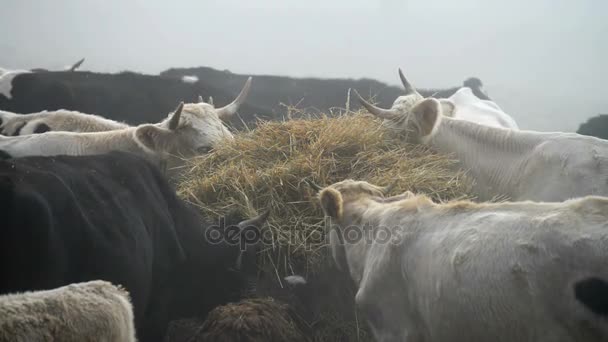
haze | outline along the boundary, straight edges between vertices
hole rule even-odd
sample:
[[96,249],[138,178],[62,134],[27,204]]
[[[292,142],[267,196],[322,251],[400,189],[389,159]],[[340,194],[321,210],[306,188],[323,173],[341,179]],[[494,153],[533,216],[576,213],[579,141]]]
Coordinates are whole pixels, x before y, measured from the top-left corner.
[[59,69],[85,56],[84,70],[111,72],[126,70],[155,74],[167,68],[206,66],[247,74],[265,74],[305,77],[373,78],[392,84],[398,84],[397,68],[401,66],[416,87],[446,87],[460,85],[466,77],[477,76],[482,80],[489,95],[524,128],[545,131],[574,131],[589,117],[608,112],[605,82],[608,77],[608,47],[606,36],[608,29],[608,2],[600,0],[567,1],[563,0],[513,0],[500,2],[485,0],[417,0],[407,1],[385,0],[372,1],[352,0],[223,0],[219,1],[199,0],[164,1],[156,0],[4,0],[0,27],[3,37],[0,41],[0,67],[13,69],[36,68]]

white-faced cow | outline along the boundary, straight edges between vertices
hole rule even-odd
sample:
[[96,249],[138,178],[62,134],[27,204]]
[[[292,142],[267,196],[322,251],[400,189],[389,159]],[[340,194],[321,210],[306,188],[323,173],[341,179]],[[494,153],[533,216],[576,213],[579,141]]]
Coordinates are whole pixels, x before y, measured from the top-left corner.
[[[245,100],[251,88],[251,78],[249,78],[241,92],[233,102],[226,106],[218,109],[207,103],[181,104],[176,111],[159,124],[147,124],[110,131],[81,133],[54,131],[39,134],[10,137],[0,137],[0,149],[14,157],[64,155],[86,155],[99,154],[114,150],[121,150],[143,155],[155,161],[167,160],[173,157],[186,157],[206,152],[223,139],[232,139],[233,135],[221,121],[231,117]],[[37,130],[42,123],[47,127],[62,129],[68,128],[65,124],[74,122],[85,117],[99,125],[103,125],[110,121],[94,116],[81,115],[70,117],[74,120],[54,120],[52,115],[40,118],[26,124],[33,124],[28,130]],[[20,120],[19,117],[10,117],[4,126],[10,125],[12,120]],[[84,129],[85,124],[93,128],[87,121],[80,121],[80,129]]]
[[[98,132],[116,130],[132,127],[124,123],[108,119],[101,116],[92,114],[87,114],[73,111],[60,110],[56,111],[45,111],[37,113],[19,115],[14,113],[0,111],[0,134],[8,136],[26,135],[54,131],[79,132]],[[237,111],[245,101],[250,91],[251,85],[251,77],[249,77],[243,88],[237,97],[229,104],[221,108],[214,108],[212,96],[209,98],[209,102],[205,103],[200,95],[198,104],[190,104],[186,106],[186,111],[200,112],[201,118],[207,118],[207,124],[211,127],[215,127],[220,122],[229,120]]]
[[72,284],[57,288],[43,291],[31,291],[19,293],[0,295],[0,342],[53,341],[74,342],[95,341],[136,342],[135,333],[133,311],[128,292],[122,288],[105,281],[96,281]]
[[[472,89],[468,87],[462,87],[446,98],[441,98],[441,94],[435,94],[439,100],[443,108],[443,114],[446,116],[489,126],[519,129],[513,118],[507,114],[494,102],[490,100],[477,97]],[[405,89],[406,94],[398,97],[394,102],[392,108],[388,110],[372,105],[366,101],[360,101],[363,106],[369,111],[373,113],[381,113],[382,115],[397,116],[410,111],[412,107],[425,98],[409,82],[404,75],[401,69],[399,69],[399,75],[402,83]],[[359,94],[355,89],[355,94],[361,99]]]
[[516,202],[478,204],[466,201],[443,204],[436,204],[426,197],[407,192],[399,196],[385,198],[380,188],[365,182],[346,180],[323,189],[319,196],[321,205],[330,222],[330,244],[334,260],[340,268],[349,273],[358,288],[355,301],[365,315],[377,341],[451,342],[456,341],[531,341],[589,342],[608,341],[608,269],[605,264],[608,257],[608,198],[592,196],[555,203]]
[[[194,83],[187,83],[180,80],[161,77],[157,75],[147,75],[128,72],[109,74],[80,71],[51,71],[49,72],[30,72],[11,74],[6,77],[0,77],[0,109],[19,114],[37,113],[43,111],[66,110],[99,115],[109,119],[133,125],[161,121],[170,110],[180,101],[195,102],[198,95],[212,96],[217,103],[229,103],[234,96],[232,92],[216,86],[211,79],[203,79]],[[249,102],[240,108],[239,113],[246,122],[253,120],[257,114],[271,113],[270,109],[253,106]]]
[[489,200],[498,196],[505,197],[515,200],[560,201],[587,195],[597,195],[608,196],[608,141],[576,134],[556,132],[552,133],[525,131],[489,126],[441,115],[448,101],[439,101],[433,98],[423,99],[411,90],[407,95],[399,98],[391,109],[383,109],[370,104],[359,96],[359,100],[373,114],[383,119],[386,125],[402,133],[407,140],[413,143],[427,144],[446,154],[452,154],[460,161],[460,166],[468,171],[475,182],[473,190],[480,200]]

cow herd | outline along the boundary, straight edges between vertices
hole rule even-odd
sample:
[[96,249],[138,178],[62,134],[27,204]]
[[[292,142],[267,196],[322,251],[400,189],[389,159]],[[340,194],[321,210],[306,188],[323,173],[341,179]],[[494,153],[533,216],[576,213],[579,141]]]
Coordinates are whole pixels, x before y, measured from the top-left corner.
[[[379,108],[353,91],[361,105],[409,143],[430,145],[439,152],[454,157],[472,179],[475,201],[434,202],[423,194],[405,193],[387,198],[387,189],[361,180],[346,180],[323,187],[312,183],[326,218],[330,253],[336,265],[351,277],[357,289],[355,300],[377,341],[447,342],[451,341],[608,341],[608,140],[571,133],[522,131],[514,120],[485,94],[478,79],[470,79],[456,90],[424,97],[399,69],[405,91],[389,109]],[[162,341],[170,320],[205,315],[218,306],[235,301],[255,290],[257,243],[243,243],[248,232],[258,233],[270,213],[265,211],[254,217],[205,217],[177,196],[170,182],[179,177],[174,171],[188,158],[206,153],[235,135],[224,125],[244,106],[253,83],[250,77],[234,101],[217,108],[189,88],[158,121],[140,122],[92,111],[87,113],[54,106],[32,109],[39,96],[53,103],[67,98],[71,104],[96,102],[84,84],[57,81],[50,71],[0,73],[0,204],[3,210],[0,246],[0,341],[136,341]],[[358,228],[372,240],[352,240],[347,232]],[[73,70],[58,73],[75,80],[83,76]],[[179,87],[194,87],[197,83],[188,81]]]

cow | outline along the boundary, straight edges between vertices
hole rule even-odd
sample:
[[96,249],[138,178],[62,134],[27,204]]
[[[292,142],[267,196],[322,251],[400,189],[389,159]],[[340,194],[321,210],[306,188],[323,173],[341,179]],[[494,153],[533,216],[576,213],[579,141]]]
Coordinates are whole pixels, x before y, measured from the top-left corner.
[[72,284],[53,289],[40,291],[31,291],[20,293],[0,295],[0,342],[55,341],[73,342],[90,341],[136,342],[133,318],[133,313],[129,295],[127,291],[108,282],[96,280],[88,282]]
[[[12,99],[12,83],[14,78],[19,75],[24,74],[32,73],[49,72],[47,69],[39,68],[28,70],[19,69],[15,70],[9,70],[0,68],[0,95],[9,100]],[[86,60],[83,58],[72,65],[66,68],[66,72],[73,72],[77,70],[82,64]]]
[[[6,78],[0,78],[0,110],[21,114],[35,113],[43,111],[67,110],[99,115],[112,120],[134,125],[161,121],[167,113],[180,101],[195,102],[198,95],[213,96],[217,104],[230,102],[229,99],[233,97],[232,92],[217,88],[208,82],[201,81],[190,83],[181,80],[164,78],[157,75],[147,75],[128,72],[109,74],[80,71],[52,71],[35,73],[19,73]],[[244,104],[239,111],[245,121],[253,121],[254,115],[269,112],[266,108],[255,107],[249,104]]]
[[[4,117],[0,111],[0,133],[7,136],[27,135],[55,131],[78,132],[98,132],[116,130],[132,127],[125,123],[107,119],[98,115],[62,110],[56,111],[44,111],[37,113],[19,115],[14,113],[5,112]],[[190,107],[192,112],[200,112],[198,116],[209,122],[200,124],[201,134],[213,136],[213,128],[223,126],[222,121],[227,121],[235,114],[240,106],[245,102],[251,87],[252,78],[250,76],[238,96],[229,104],[221,108],[214,108],[212,97],[207,104],[199,97],[198,104],[187,105],[186,113]],[[204,125],[208,126],[212,129],[204,130]],[[224,131],[221,135],[227,135]]]
[[592,136],[603,139],[608,139],[608,114],[599,114],[589,119],[584,123],[580,125],[577,131],[578,134]]
[[[246,98],[251,86],[251,77],[246,83],[241,92],[233,102],[224,107],[216,109],[211,105],[205,103],[185,104],[181,103],[176,110],[163,121],[157,124],[147,124],[110,131],[81,133],[54,131],[39,134],[8,137],[0,136],[0,149],[14,157],[36,156],[71,155],[89,155],[105,153],[114,150],[126,151],[139,154],[164,167],[169,167],[174,170],[183,163],[183,158],[207,152],[223,139],[232,139],[233,135],[221,121],[233,116]],[[35,131],[46,120],[46,125],[56,128],[71,121],[61,121],[53,123],[53,115],[46,119],[33,120],[29,129]],[[101,123],[93,116],[89,116],[94,122]],[[13,115],[5,125],[10,125]],[[23,130],[23,124],[19,126]]]
[[268,212],[246,220],[235,214],[220,218],[204,218],[190,205],[179,198],[157,167],[145,159],[131,153],[115,151],[106,154],[90,156],[29,157],[0,160],[0,206],[3,212],[0,245],[0,294],[53,288],[93,280],[104,280],[124,287],[131,295],[138,341],[161,341],[169,322],[181,318],[198,316],[203,317],[216,306],[239,300],[248,292],[257,274],[256,262],[257,244],[250,232],[256,233],[267,218]]
[[[268,119],[279,119],[290,116],[290,105],[310,112],[328,114],[334,109],[344,108],[347,89],[356,88],[367,93],[375,95],[375,99],[379,104],[389,106],[402,91],[398,87],[367,78],[359,79],[337,79],[297,78],[263,75],[256,75],[256,88],[252,93],[248,102],[254,106],[267,109],[264,113]],[[161,72],[160,76],[180,82],[184,76],[196,76],[200,80],[204,80],[221,89],[225,89],[236,92],[246,79],[248,75],[237,74],[208,67],[199,67],[195,68],[174,68]],[[470,87],[475,95],[483,100],[490,100],[483,88],[481,80],[476,77],[470,77],[465,79],[463,83],[452,87],[437,89],[417,89],[425,97],[434,96],[440,98],[447,98],[463,87]]]
[[575,342],[608,341],[608,270],[605,266],[608,255],[608,197],[590,196],[559,202],[541,202],[479,203],[460,201],[443,204],[435,203],[425,196],[408,192],[392,197],[385,197],[381,188],[363,181],[346,180],[324,188],[319,195],[319,201],[326,216],[330,233],[330,246],[335,264],[350,275],[357,288],[355,299],[357,306],[365,316],[377,341],[445,342],[450,341],[548,341]]
[[[435,95],[442,105],[444,115],[453,118],[469,121],[488,126],[518,129],[518,126],[514,119],[503,111],[495,102],[479,98],[471,88],[467,87],[463,87],[456,90],[448,97],[444,98],[441,92]],[[414,105],[425,98],[425,97],[416,90],[405,77],[401,69],[399,69],[398,73],[406,93],[395,100],[391,110],[384,110],[372,105],[366,101],[360,101],[363,106],[369,111],[381,112],[385,113],[406,112],[410,110]],[[360,94],[354,89],[355,94],[361,99]]]
[[608,196],[608,141],[572,133],[523,131],[484,125],[443,115],[444,108],[454,108],[447,100],[439,101],[433,98],[422,98],[415,92],[415,88],[408,81],[407,94],[398,99],[392,109],[383,109],[372,105],[355,92],[362,104],[374,115],[383,119],[386,126],[401,133],[407,142],[430,145],[443,153],[455,156],[459,161],[459,167],[466,169],[474,182],[473,191],[480,201],[485,201],[499,197],[513,200],[560,201],[587,195]]
[[4,112],[4,114],[0,113],[0,134],[7,136],[12,136],[36,134],[52,131],[87,132],[96,132],[116,130],[127,128],[131,126],[124,123],[104,118],[98,115],[81,113],[76,111],[58,110],[56,111],[44,111],[35,113],[19,115],[14,113]]

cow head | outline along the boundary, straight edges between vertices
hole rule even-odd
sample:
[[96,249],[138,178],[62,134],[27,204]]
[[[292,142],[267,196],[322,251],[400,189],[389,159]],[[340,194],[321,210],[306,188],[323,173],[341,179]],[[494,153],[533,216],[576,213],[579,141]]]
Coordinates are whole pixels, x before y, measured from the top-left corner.
[[418,143],[424,142],[433,132],[439,121],[441,115],[452,116],[455,110],[455,106],[453,102],[447,99],[443,99],[425,98],[419,94],[399,69],[399,74],[406,91],[406,95],[398,97],[390,109],[386,109],[380,108],[370,103],[361,97],[355,89],[355,93],[362,105],[372,114],[380,118],[384,119],[384,123],[389,127],[403,133],[407,141]]
[[177,110],[160,123],[143,125],[139,126],[136,130],[135,136],[138,143],[150,150],[180,155],[186,157],[206,152],[211,149],[223,139],[232,139],[233,135],[222,122],[231,118],[246,99],[251,87],[251,76],[240,93],[233,102],[222,108],[216,108],[212,105],[205,102],[185,104],[181,103]]
[[[402,325],[408,305],[403,300],[406,295],[402,283],[399,252],[401,244],[401,236],[397,236],[398,231],[390,229],[396,224],[389,219],[402,208],[414,207],[418,197],[408,191],[400,195],[386,198],[382,196],[388,190],[363,181],[346,180],[324,188],[319,195],[319,200],[324,211],[334,224],[330,238],[330,244],[335,261],[341,269],[346,268],[358,287],[355,299],[358,307],[367,319],[377,341],[402,341],[407,340],[408,333]],[[387,228],[386,232],[391,232],[384,237],[380,237],[380,228]]]
[[363,264],[367,247],[366,243],[370,239],[356,237],[367,237],[370,232],[369,222],[361,219],[361,210],[370,205],[386,203],[400,200],[414,196],[409,191],[401,195],[385,198],[384,195],[390,192],[394,184],[384,187],[379,187],[363,181],[344,180],[322,189],[319,194],[319,201],[328,221],[328,232],[332,256],[336,264],[341,270],[348,271],[355,282],[359,282],[363,273]]

